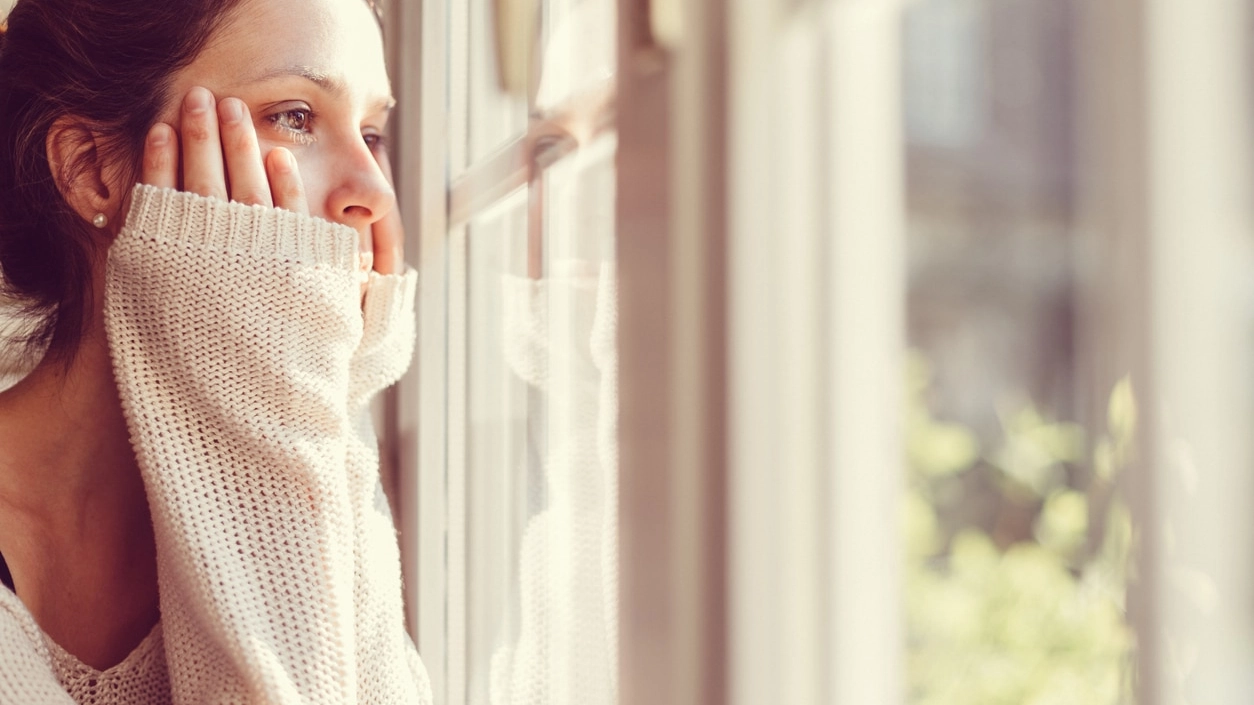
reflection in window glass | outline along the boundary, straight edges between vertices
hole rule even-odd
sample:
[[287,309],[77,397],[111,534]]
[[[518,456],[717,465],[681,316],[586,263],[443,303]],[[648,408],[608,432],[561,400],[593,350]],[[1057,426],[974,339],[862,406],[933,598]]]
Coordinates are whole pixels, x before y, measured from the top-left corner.
[[544,178],[545,251],[539,277],[530,275],[526,237],[528,209],[536,207],[524,191],[473,222],[470,228],[469,435],[468,538],[469,702],[498,704],[615,703],[617,596],[617,422],[616,300],[612,265],[599,255],[612,239],[614,141],[608,136],[554,166]]
[[469,329],[467,394],[468,404],[467,493],[472,500],[468,509],[467,554],[467,597],[468,703],[481,704],[498,702],[491,697],[495,682],[492,672],[497,653],[506,653],[519,638],[518,573],[520,538],[529,518],[542,504],[542,497],[529,496],[541,484],[531,478],[538,472],[530,446],[539,417],[525,381],[512,371],[506,360],[506,337],[503,329],[508,283],[527,276],[527,197],[522,190],[471,222],[467,260],[469,291],[467,312]]
[[[525,115],[522,99],[504,96],[492,81],[488,2],[470,11],[469,174],[511,140],[526,164],[528,181],[483,210],[471,214],[467,229],[465,302],[466,322],[465,670],[452,676],[463,679],[467,702],[479,705],[612,705],[617,702],[618,525],[617,520],[617,300],[613,266],[616,141],[611,126],[615,3],[605,0],[554,0],[542,5],[540,78]],[[492,191],[500,186],[479,175],[472,182]]]

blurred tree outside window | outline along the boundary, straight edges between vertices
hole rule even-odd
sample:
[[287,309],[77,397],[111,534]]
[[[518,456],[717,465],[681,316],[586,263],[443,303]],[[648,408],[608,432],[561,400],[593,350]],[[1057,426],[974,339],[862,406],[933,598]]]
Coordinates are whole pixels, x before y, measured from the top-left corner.
[[1085,253],[1076,228],[1075,8],[1070,0],[923,0],[909,4],[903,25],[903,100],[906,132],[909,269],[908,334],[912,352],[908,367],[907,480],[905,511],[908,702],[917,705],[1109,705],[1131,701],[1133,640],[1125,609],[1132,532],[1129,514],[1115,490],[1115,478],[1132,451],[1136,407],[1131,382],[1096,391],[1081,384],[1084,351],[1076,344],[1076,269]]

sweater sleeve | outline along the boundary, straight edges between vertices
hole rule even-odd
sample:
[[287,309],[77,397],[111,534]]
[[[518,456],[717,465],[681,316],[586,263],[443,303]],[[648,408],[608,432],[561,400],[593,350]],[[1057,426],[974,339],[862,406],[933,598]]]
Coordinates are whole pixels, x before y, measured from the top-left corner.
[[[406,659],[400,605],[361,607],[355,601],[369,540],[361,534],[355,489],[363,477],[377,476],[377,455],[362,457],[360,409],[373,393],[364,388],[384,381],[363,344],[363,316],[356,276],[356,234],[352,229],[273,208],[252,207],[139,185],[126,224],[109,252],[104,315],[120,394],[149,499],[157,542],[162,619],[174,703],[296,703],[419,702],[415,697],[378,700],[361,691],[361,638],[377,622],[395,637],[370,657],[385,663]],[[371,315],[371,338],[391,339],[380,331],[387,318]]]
[[402,275],[371,275],[363,307],[364,323],[363,339],[352,359],[349,416],[355,424],[348,448],[349,485],[356,531],[354,603],[356,608],[359,691],[362,703],[433,702],[428,675],[403,627],[403,606],[400,559],[392,515],[379,476],[378,445],[370,417],[369,401],[381,390],[396,381],[404,373],[413,351],[415,333],[414,304],[416,273],[412,270]]

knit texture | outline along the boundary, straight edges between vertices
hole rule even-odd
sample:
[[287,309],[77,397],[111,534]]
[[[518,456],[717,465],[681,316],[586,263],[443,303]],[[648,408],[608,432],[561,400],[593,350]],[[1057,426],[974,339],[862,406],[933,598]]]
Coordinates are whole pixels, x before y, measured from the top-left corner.
[[[415,275],[371,276],[363,305],[357,273],[357,233],[350,228],[272,208],[252,207],[139,185],[125,226],[109,253],[104,316],[124,411],[149,498],[156,539],[162,621],[158,632],[108,674],[124,697],[74,689],[80,680],[103,682],[101,676],[42,639],[22,617],[0,615],[0,702],[55,702],[106,703],[431,703],[428,678],[404,630],[399,553],[387,502],[380,500],[377,447],[367,411],[371,398],[405,371],[412,353]],[[15,684],[37,681],[40,673],[54,675],[63,697],[14,695]],[[164,659],[152,658],[152,644],[162,644]],[[21,666],[11,666],[10,652],[21,654]]]

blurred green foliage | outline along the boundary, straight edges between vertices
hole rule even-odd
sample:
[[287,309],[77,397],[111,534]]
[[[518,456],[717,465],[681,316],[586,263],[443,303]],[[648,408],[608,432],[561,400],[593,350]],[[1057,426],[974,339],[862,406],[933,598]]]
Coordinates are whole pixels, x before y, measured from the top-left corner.
[[927,406],[932,374],[924,357],[916,354],[910,361],[907,436],[909,479],[904,505],[907,572],[909,702],[915,705],[1104,705],[1130,702],[1133,639],[1126,624],[1124,603],[1132,538],[1130,516],[1113,489],[1118,472],[1132,457],[1137,407],[1129,381],[1120,382],[1110,395],[1105,433],[1089,442],[1081,426],[1052,420],[1029,403],[1001,414],[1002,434],[983,446],[970,428],[934,419]]

